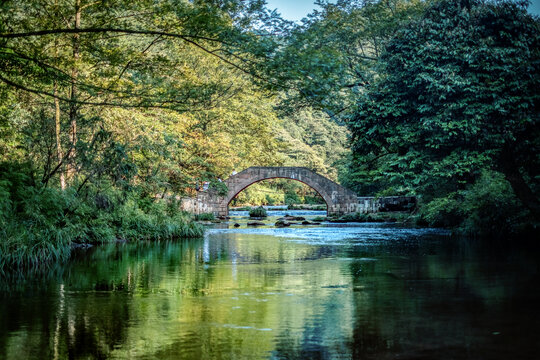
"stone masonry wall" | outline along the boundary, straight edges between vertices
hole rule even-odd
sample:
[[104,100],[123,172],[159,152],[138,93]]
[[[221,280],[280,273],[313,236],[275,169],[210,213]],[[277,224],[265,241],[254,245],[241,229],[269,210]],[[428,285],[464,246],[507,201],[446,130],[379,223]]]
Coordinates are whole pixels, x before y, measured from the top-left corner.
[[230,177],[225,182],[229,190],[226,196],[221,196],[212,190],[199,192],[196,199],[182,199],[182,209],[198,214],[210,212],[220,216],[228,216],[228,206],[231,200],[240,192],[247,187],[259,181],[275,178],[283,178],[296,180],[305,183],[319,193],[326,203],[328,216],[339,215],[356,212],[394,211],[396,209],[415,206],[415,197],[387,197],[383,198],[365,197],[359,197],[352,191],[306,168],[300,167],[251,167]]

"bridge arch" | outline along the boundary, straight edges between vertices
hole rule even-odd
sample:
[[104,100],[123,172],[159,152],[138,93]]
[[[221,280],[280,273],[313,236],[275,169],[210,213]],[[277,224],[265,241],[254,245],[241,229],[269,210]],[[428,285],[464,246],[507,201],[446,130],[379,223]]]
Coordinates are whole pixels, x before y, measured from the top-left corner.
[[246,182],[245,187],[244,184],[238,186],[239,190],[235,189],[235,190],[229,192],[226,198],[227,204],[227,208],[234,198],[244,190],[250,186],[257,183],[265,180],[276,179],[283,179],[294,180],[302,183],[310,187],[322,197],[326,205],[328,210],[329,203],[331,202],[331,195],[327,194],[321,187],[317,188],[303,181],[289,177],[275,177],[271,178],[265,178],[251,182]]
[[354,212],[357,210],[358,200],[356,194],[340,185],[327,178],[316,173],[308,168],[300,167],[251,167],[233,175],[225,181],[228,191],[226,195],[220,196],[212,192],[203,193],[198,196],[199,208],[202,206],[207,212],[212,212],[218,215],[228,215],[228,205],[236,195],[249,186],[260,181],[277,178],[282,178],[300,181],[314,189],[323,198],[327,205],[327,211],[328,215],[336,215]]

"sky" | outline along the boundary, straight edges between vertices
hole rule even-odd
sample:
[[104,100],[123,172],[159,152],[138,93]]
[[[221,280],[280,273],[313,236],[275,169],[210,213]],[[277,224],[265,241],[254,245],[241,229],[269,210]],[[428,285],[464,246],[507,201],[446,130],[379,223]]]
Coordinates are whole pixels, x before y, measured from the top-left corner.
[[530,7],[529,5],[529,12],[530,12],[536,15],[540,15],[540,0],[533,0],[531,3]]
[[316,7],[314,4],[314,0],[266,0],[267,4],[267,8],[272,10],[276,8],[283,18],[288,20],[299,21],[312,11]]
[[[267,7],[270,9],[277,9],[279,13],[281,13],[282,17],[288,20],[298,21],[305,17],[309,13],[315,8],[314,0],[267,0]],[[540,0],[532,0],[528,10],[535,15],[540,15]]]

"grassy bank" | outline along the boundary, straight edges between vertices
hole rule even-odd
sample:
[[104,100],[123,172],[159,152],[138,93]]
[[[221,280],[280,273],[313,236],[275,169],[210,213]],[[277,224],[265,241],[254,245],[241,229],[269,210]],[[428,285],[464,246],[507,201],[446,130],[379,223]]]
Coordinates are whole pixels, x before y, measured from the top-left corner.
[[119,241],[151,241],[202,236],[203,228],[192,221],[191,215],[180,211],[178,204],[149,198],[142,195],[136,191],[124,191],[104,186],[99,189],[90,187],[78,192],[72,188],[63,190],[37,186],[31,177],[22,172],[0,172],[0,273],[45,266],[57,262],[62,262],[68,259],[74,246],[86,244],[98,244]]

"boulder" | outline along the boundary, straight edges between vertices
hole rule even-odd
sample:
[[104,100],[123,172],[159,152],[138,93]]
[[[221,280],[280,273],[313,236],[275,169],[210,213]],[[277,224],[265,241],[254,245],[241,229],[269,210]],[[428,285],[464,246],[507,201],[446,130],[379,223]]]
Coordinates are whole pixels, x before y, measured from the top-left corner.
[[296,221],[304,221],[305,219],[304,217],[298,216],[293,216],[287,215],[283,218],[282,218],[283,220]]
[[253,222],[248,222],[247,225],[250,226],[263,226],[266,224],[262,222],[255,221]]
[[290,223],[284,220],[278,219],[278,220],[275,224],[276,227],[286,227],[290,226]]
[[240,224],[239,223],[235,223],[234,226],[235,227],[240,227]]

